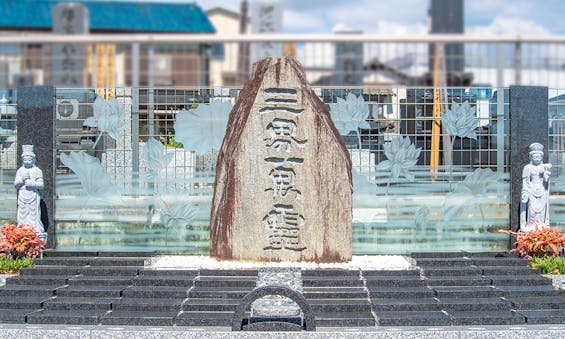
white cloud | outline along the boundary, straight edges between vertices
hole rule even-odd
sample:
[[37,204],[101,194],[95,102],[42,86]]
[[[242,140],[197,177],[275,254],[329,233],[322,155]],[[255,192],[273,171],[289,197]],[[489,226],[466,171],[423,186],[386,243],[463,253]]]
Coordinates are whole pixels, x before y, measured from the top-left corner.
[[427,34],[427,25],[417,23],[413,24],[403,24],[396,22],[384,20],[377,21],[376,29],[375,33],[379,34],[394,35],[419,34]]
[[542,35],[547,34],[551,34],[551,31],[544,26],[530,20],[505,17],[497,17],[488,25],[468,27],[466,31],[472,34],[489,35],[512,34],[520,34],[524,35],[529,34],[536,34]]
[[323,32],[326,25],[320,18],[320,16],[313,13],[304,12],[300,12],[292,10],[284,10],[283,15],[283,25],[284,31],[294,32],[309,33]]

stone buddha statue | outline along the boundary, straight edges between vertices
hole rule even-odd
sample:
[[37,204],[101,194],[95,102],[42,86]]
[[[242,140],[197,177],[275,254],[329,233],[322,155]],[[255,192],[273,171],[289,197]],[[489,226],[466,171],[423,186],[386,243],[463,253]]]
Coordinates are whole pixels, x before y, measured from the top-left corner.
[[38,234],[45,233],[44,227],[41,221],[40,196],[39,192],[44,186],[42,171],[35,165],[36,159],[33,145],[22,145],[22,160],[23,164],[17,171],[15,176],[14,185],[18,192],[17,225],[25,224],[32,225]]
[[530,163],[523,168],[522,177],[522,185],[520,209],[520,230],[527,231],[533,230],[537,227],[547,227],[549,224],[549,193],[551,169],[552,165],[549,163],[543,164],[543,145],[539,143],[532,143],[529,148],[530,150],[529,155]]

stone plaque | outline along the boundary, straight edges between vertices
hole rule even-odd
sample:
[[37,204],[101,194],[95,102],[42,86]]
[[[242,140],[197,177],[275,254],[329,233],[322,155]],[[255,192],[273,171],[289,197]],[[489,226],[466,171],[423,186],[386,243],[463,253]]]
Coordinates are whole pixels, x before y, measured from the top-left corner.
[[252,78],[244,87],[230,115],[227,131],[218,157],[215,187],[211,215],[211,256],[223,260],[341,262],[351,260],[352,232],[352,200],[351,163],[348,151],[330,117],[329,111],[316,95],[306,81],[302,67],[292,58],[286,57],[281,59],[267,58],[255,64]]
[[[57,86],[68,87],[82,87],[86,85],[86,73],[85,69],[86,51],[86,45],[75,43],[55,43],[52,48],[52,84]],[[89,14],[88,10],[84,5],[77,3],[61,3],[53,8],[52,19],[52,29],[54,34],[89,34]]]
[[[273,34],[282,32],[282,23],[283,9],[281,4],[276,0],[257,0],[252,2],[251,9],[251,29],[252,33]],[[251,64],[266,57],[280,57],[283,53],[283,48],[282,43],[272,42],[264,42],[251,43],[250,58]]]

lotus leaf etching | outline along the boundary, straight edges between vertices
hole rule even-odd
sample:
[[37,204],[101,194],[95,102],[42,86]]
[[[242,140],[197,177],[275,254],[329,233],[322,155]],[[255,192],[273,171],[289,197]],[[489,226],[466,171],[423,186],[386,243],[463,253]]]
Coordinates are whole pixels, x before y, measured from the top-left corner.
[[360,128],[369,129],[370,125],[366,120],[369,114],[369,107],[362,95],[357,96],[352,93],[348,93],[346,99],[338,98],[336,103],[329,103],[331,116],[334,124],[342,136],[346,136],[351,132],[355,132],[358,138],[359,150],[361,147],[361,139],[359,131]]
[[221,101],[215,101],[210,104],[201,104],[195,109],[188,110],[184,109],[177,113],[174,125],[175,135],[175,140],[182,143],[185,149],[194,151],[201,156],[212,149],[216,150],[220,149],[227,126],[228,118],[233,105],[229,102]]
[[154,138],[149,138],[144,148],[142,155],[144,161],[146,166],[147,166],[149,178],[157,179],[161,170],[167,167],[168,164],[172,161],[174,154],[172,153],[167,154],[164,145],[159,141]]
[[61,162],[75,173],[79,179],[83,188],[87,195],[94,196],[99,196],[119,193],[116,186],[113,182],[111,177],[103,168],[98,158],[91,156],[84,152],[70,152],[69,154],[61,153],[60,158]]
[[469,208],[478,207],[478,208],[484,220],[484,214],[480,202],[481,202],[480,197],[488,192],[489,184],[498,182],[498,174],[487,168],[478,168],[471,173],[468,174],[462,182],[458,183],[453,191],[446,195],[446,200],[444,204],[444,220],[451,220],[465,208]]
[[115,97],[112,97],[108,100],[104,100],[102,97],[98,96],[93,103],[93,116],[86,119],[83,124],[86,126],[98,128],[99,134],[93,146],[93,150],[104,132],[105,132],[113,139],[117,141],[120,138],[126,127],[125,111],[123,105],[120,104]]
[[192,201],[185,198],[178,192],[164,192],[156,196],[155,197],[154,204],[150,205],[147,217],[146,227],[151,225],[155,221],[166,228],[181,227],[191,225],[194,220],[196,212],[196,209]]

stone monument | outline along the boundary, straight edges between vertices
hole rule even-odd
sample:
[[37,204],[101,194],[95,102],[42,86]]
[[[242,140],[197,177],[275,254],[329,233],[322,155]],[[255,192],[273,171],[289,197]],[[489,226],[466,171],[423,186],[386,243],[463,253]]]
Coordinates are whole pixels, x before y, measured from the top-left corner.
[[552,165],[549,163],[543,163],[543,145],[539,143],[532,143],[529,148],[530,150],[529,155],[530,163],[524,166],[522,173],[522,187],[520,209],[520,230],[525,231],[529,231],[535,229],[535,227],[547,227],[549,224],[549,189],[551,170]]
[[33,149],[33,145],[22,145],[22,157],[23,165],[17,171],[15,176],[14,185],[18,191],[17,208],[17,225],[27,224],[33,226],[38,234],[44,234],[45,230],[41,218],[40,199],[39,190],[44,188],[43,176],[42,171],[35,165],[36,157]]
[[350,261],[352,253],[352,195],[351,162],[348,151],[332,121],[327,108],[312,90],[299,63],[290,57],[278,59],[270,57],[255,63],[251,80],[245,85],[230,115],[226,134],[218,156],[214,194],[212,203],[210,233],[211,242],[210,253],[212,257],[222,260],[337,262]]

